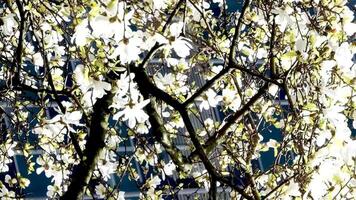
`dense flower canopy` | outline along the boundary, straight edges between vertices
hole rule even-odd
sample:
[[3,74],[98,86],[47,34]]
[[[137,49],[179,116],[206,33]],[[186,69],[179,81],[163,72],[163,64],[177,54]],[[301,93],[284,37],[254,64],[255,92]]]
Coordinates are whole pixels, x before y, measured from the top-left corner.
[[[346,0],[274,0],[243,1],[242,7],[236,10],[236,1],[216,0],[7,0],[0,3],[0,65],[1,115],[7,119],[8,128],[0,133],[0,178],[0,199],[26,198],[26,188],[33,184],[26,175],[33,174],[40,176],[43,172],[50,181],[47,190],[47,198],[80,199],[84,196],[101,199],[125,199],[125,191],[121,189],[123,180],[127,178],[136,185],[142,199],[174,198],[180,191],[192,186],[205,189],[211,199],[216,199],[219,187],[229,192],[231,199],[352,199],[356,197],[356,142],[354,133],[356,114],[355,82],[356,72],[354,57],[356,51],[354,9]],[[10,168],[17,154],[25,157],[27,170],[25,174],[12,174]],[[271,150],[273,154],[272,164],[263,169],[253,165]],[[115,184],[110,183],[114,176],[120,180]],[[31,151],[42,151],[36,158]]]

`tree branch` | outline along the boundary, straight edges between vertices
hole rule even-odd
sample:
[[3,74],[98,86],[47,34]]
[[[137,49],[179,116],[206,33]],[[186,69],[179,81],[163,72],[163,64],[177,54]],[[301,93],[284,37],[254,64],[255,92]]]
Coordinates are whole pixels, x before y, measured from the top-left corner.
[[[37,40],[40,52],[42,57],[44,61],[44,67],[46,70],[47,74],[44,75],[47,76],[48,83],[52,91],[51,94],[53,94],[54,98],[54,99],[57,103],[60,109],[63,114],[67,111],[66,110],[61,101],[58,94],[54,84],[53,81],[52,76],[50,72],[50,68],[48,59],[46,54],[45,49],[43,42],[43,35],[41,41],[38,36],[35,33],[34,35],[35,39]],[[81,149],[78,140],[77,142],[77,137],[75,136],[73,132],[69,131],[69,135],[72,141],[73,146],[79,157],[81,160],[83,157],[83,153]],[[42,45],[39,44],[41,44],[42,42]]]
[[215,169],[215,168],[210,161],[207,155],[204,151],[204,149],[198,138],[193,126],[191,122],[187,111],[185,107],[175,99],[165,92],[158,88],[153,84],[150,81],[143,68],[137,68],[132,66],[130,69],[135,75],[135,80],[142,91],[146,91],[150,94],[166,103],[171,106],[180,113],[191,140],[196,150],[195,151],[204,165],[210,175],[215,178],[219,181],[228,185],[234,189],[241,194],[245,199],[253,199],[242,189],[233,184],[230,180],[225,177],[221,176]]
[[272,78],[269,78],[261,74],[257,73],[253,71],[243,67],[239,65],[233,61],[231,65],[231,68],[237,69],[248,74],[252,76],[257,77],[267,82],[272,83],[280,87],[284,86],[283,85],[283,84],[277,81]]
[[[18,85],[16,84],[20,83],[20,71],[22,63],[22,55],[23,49],[24,33],[26,17],[26,14],[24,10],[23,6],[20,1],[21,0],[16,0],[16,4],[20,15],[20,19],[19,36],[17,49],[16,49],[14,57],[15,57],[13,65],[11,68],[11,73],[15,73],[13,79],[13,85]],[[13,68],[16,66],[16,69]]]
[[174,16],[175,16],[179,9],[182,4],[185,0],[179,0],[179,1],[176,5],[172,12],[169,16],[167,20],[162,29],[162,33],[163,33],[167,30],[168,26],[172,21]]
[[235,48],[237,44],[237,40],[240,34],[240,32],[242,25],[242,21],[244,17],[244,15],[250,3],[250,0],[245,0],[245,1],[241,10],[239,18],[237,23],[235,27],[235,33],[234,33],[230,49],[229,56],[229,63],[230,63],[235,60],[236,54]]
[[[268,83],[265,83],[251,99],[239,110],[233,114],[229,116],[226,120],[226,122],[215,134],[208,138],[208,139],[203,146],[205,150],[208,154],[214,149],[219,142],[221,138],[225,135],[226,132],[230,127],[233,124],[241,117],[245,114],[245,112],[249,110],[252,105],[262,97],[265,93],[268,87]],[[190,156],[192,158],[196,157],[198,153],[194,151]]]
[[211,200],[216,200],[217,198],[217,182],[215,177],[211,176],[210,179],[210,183],[209,198]]
[[296,172],[293,176],[289,177],[286,179],[285,179],[278,184],[277,186],[264,196],[263,195],[262,200],[268,199],[268,197],[274,193],[276,191],[282,186],[287,183],[292,179],[298,175]]
[[[184,172],[184,165],[188,162],[187,158],[186,158],[181,154],[179,149],[166,141],[165,142],[164,135],[166,131],[163,125],[164,123],[161,118],[158,114],[155,108],[153,99],[151,99],[151,101],[145,108],[146,112],[149,116],[149,120],[151,125],[151,129],[153,134],[158,142],[164,147],[166,151],[169,155],[174,163],[178,168],[178,170]],[[141,93],[145,99],[150,99],[149,94],[146,87],[141,84],[138,84],[138,88]],[[138,81],[134,79],[136,82]]]
[[99,156],[105,145],[105,139],[106,129],[104,126],[109,122],[107,122],[109,114],[109,107],[112,100],[113,96],[109,91],[103,98],[97,100],[93,107],[93,110],[91,118],[91,123],[88,137],[87,141],[83,155],[83,159],[75,168],[71,177],[71,182],[68,189],[60,199],[62,200],[75,199],[81,199],[85,188],[88,184],[90,180],[94,170]]
[[204,92],[207,90],[217,81],[231,69],[228,67],[226,67],[222,70],[216,75],[211,79],[208,81],[190,97],[183,103],[183,106],[186,107],[190,104],[199,96]]
[[271,73],[271,77],[274,78],[276,77],[278,72],[277,71],[276,66],[275,68],[274,57],[274,52],[273,54],[274,45],[276,34],[276,26],[275,19],[273,16],[273,22],[272,26],[271,37],[269,47],[269,57]]

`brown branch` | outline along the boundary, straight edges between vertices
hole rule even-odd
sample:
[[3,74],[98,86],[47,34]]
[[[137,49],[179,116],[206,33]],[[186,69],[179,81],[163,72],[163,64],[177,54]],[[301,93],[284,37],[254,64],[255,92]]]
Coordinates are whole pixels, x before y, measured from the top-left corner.
[[[104,98],[98,100],[95,104],[93,108],[93,113],[91,119],[90,132],[83,155],[84,155],[83,159],[72,174],[72,180],[69,186],[67,192],[60,198],[64,200],[67,199],[80,199],[83,194],[85,188],[89,182],[99,155],[105,145],[105,131],[101,124],[103,120],[107,120],[107,116],[109,113],[108,109],[113,96],[110,92],[103,97]],[[160,46],[157,42],[151,49],[145,57],[140,65],[140,73],[144,73],[143,68],[154,53]],[[180,0],[172,13],[163,28],[163,32],[165,31],[169,23],[170,23],[178,9],[183,2],[183,0]],[[159,123],[154,123],[157,122],[154,117],[150,117],[151,121],[156,129],[156,131],[160,129]],[[134,67],[130,67],[130,69],[139,69]],[[49,82],[51,79],[49,76]],[[163,144],[163,146],[168,146],[166,145]]]
[[239,18],[237,23],[235,27],[235,33],[234,33],[230,49],[229,56],[229,63],[230,63],[235,60],[236,54],[235,48],[237,44],[237,40],[239,37],[242,25],[242,21],[244,17],[244,15],[250,3],[250,0],[245,0],[245,1],[241,10]]
[[271,73],[271,77],[274,78],[276,77],[278,72],[277,71],[276,66],[275,68],[274,57],[275,57],[273,52],[275,39],[276,33],[276,27],[275,18],[273,18],[273,22],[272,26],[271,37],[269,47],[269,57]]
[[[252,127],[247,126],[250,132],[250,138],[251,142],[254,142],[254,144],[248,146],[253,148],[250,148],[246,157],[246,163],[250,163],[253,154],[257,145],[259,136],[258,137],[257,127],[253,118],[250,111],[252,110],[250,109],[249,109],[247,114],[247,118],[250,123]],[[260,200],[261,199],[259,191],[257,189],[254,177],[252,176],[250,172],[245,169],[244,171],[245,171],[246,176],[248,179],[251,186],[252,193],[254,197],[256,200]],[[241,97],[243,96],[242,94],[241,87],[240,89],[237,79],[236,81],[236,77],[233,77],[233,81],[235,85],[236,89]],[[233,153],[231,151],[229,154],[233,155]],[[229,151],[226,147],[225,149],[228,151]],[[242,107],[244,105],[243,103]]]
[[154,45],[149,51],[143,60],[139,65],[139,68],[144,68],[148,62],[148,61],[154,54],[159,48],[163,46],[163,44],[159,44],[157,41]]
[[261,74],[248,69],[241,66],[234,62],[232,62],[231,67],[232,68],[237,69],[248,74],[252,76],[257,77],[267,82],[272,83],[280,87],[284,86],[282,85],[284,84],[282,84],[276,80],[275,80],[272,78],[267,77]]
[[286,76],[283,82],[283,88],[286,94],[288,103],[290,108],[291,108],[292,112],[292,114],[295,116],[293,117],[298,117],[297,114],[295,106],[290,93],[289,89],[287,85],[287,78]]
[[[208,139],[203,146],[205,150],[208,154],[216,147],[220,140],[226,133],[226,132],[230,127],[232,125],[250,109],[250,107],[264,95],[268,87],[268,83],[265,83],[251,99],[239,110],[233,114],[229,116],[226,120],[226,122],[215,134],[208,138]],[[197,156],[197,152],[194,151],[190,156],[191,158],[195,158]]]
[[140,88],[141,91],[145,91],[150,94],[166,103],[171,106],[180,113],[191,140],[196,150],[198,156],[203,163],[209,174],[214,177],[219,181],[228,185],[234,189],[244,197],[245,199],[253,199],[242,189],[233,184],[230,180],[225,177],[221,176],[215,169],[215,168],[210,161],[207,155],[204,151],[204,149],[198,138],[193,126],[191,122],[187,111],[185,107],[175,99],[165,92],[155,86],[149,79],[143,68],[130,67],[131,72],[135,73],[135,80]]
[[228,73],[230,69],[237,69],[244,72],[248,73],[249,75],[257,77],[267,82],[272,83],[281,87],[283,86],[282,84],[277,81],[252,71],[239,65],[233,61],[232,61],[229,66],[228,66],[221,71],[211,79],[208,81],[200,88],[190,97],[183,103],[184,107],[186,107],[190,104],[199,96],[211,87],[212,85],[226,74]]
[[215,40],[216,37],[209,23],[208,23],[204,14],[197,6],[192,0],[189,0],[189,1],[193,6],[199,13],[202,17],[203,20],[207,27],[208,32],[209,32],[214,40]]
[[202,87],[195,92],[190,98],[186,100],[183,104],[186,107],[205,91],[208,89],[218,80],[224,75],[229,72],[230,69],[234,68],[247,73],[252,76],[254,76],[260,78],[265,81],[281,86],[281,84],[277,81],[264,76],[260,74],[254,72],[237,64],[234,59],[236,54],[235,47],[241,30],[242,22],[244,15],[250,3],[250,0],[246,0],[243,5],[238,21],[235,27],[235,32],[232,41],[230,49],[229,57],[228,66],[226,67],[215,76],[211,79]]
[[217,198],[217,182],[215,177],[211,176],[210,179],[210,184],[209,195],[209,199],[212,200],[216,200]]
[[209,174],[217,180],[228,185],[234,189],[245,198],[253,200],[252,199],[245,191],[237,186],[231,181],[225,177],[221,176],[215,169],[215,168],[210,161],[207,155],[204,151],[204,149],[199,140],[196,134],[193,126],[190,120],[187,112],[184,107],[180,109],[182,110],[178,110],[182,118],[191,140],[196,150],[195,151],[204,165]]
[[[46,55],[45,48],[43,42],[43,35],[41,41],[38,36],[35,33],[34,35],[35,39],[36,39],[39,44],[38,44],[41,55],[44,61],[44,67],[46,70],[47,74],[45,74],[45,76],[47,75],[48,84],[49,84],[51,90],[54,97],[54,99],[58,105],[58,106],[63,114],[67,111],[66,110],[62,103],[60,99],[57,91],[53,82],[52,76],[50,70],[49,62],[47,57]],[[81,160],[83,159],[83,153],[81,149],[78,141],[76,136],[75,136],[73,132],[69,131],[69,135],[72,141],[74,148],[78,155]]]
[[[155,108],[153,99],[145,108],[146,112],[149,116],[149,121],[151,125],[151,129],[153,134],[154,135],[156,140],[162,145],[171,158],[174,163],[178,168],[179,171],[184,172],[184,165],[189,162],[186,157],[184,157],[178,148],[171,144],[165,141],[164,136],[165,133],[167,132],[163,125],[164,123],[161,118],[158,114]],[[142,84],[138,84],[138,88],[141,93],[145,99],[150,99],[149,94],[146,89]]]
[[169,16],[167,20],[162,29],[162,33],[165,33],[166,29],[167,31],[168,26],[171,22],[178,11],[180,7],[185,0],[180,0],[176,5],[172,12]]
[[[154,54],[159,48],[163,46],[163,44],[159,44],[157,41],[152,48],[149,51],[143,60],[139,65],[139,68],[144,68],[148,61]],[[169,16],[167,20],[162,29],[162,33],[163,35],[166,31],[168,27],[168,26],[171,22],[178,11],[184,0],[180,0],[176,5],[172,12]]]
[[186,107],[190,104],[199,96],[204,92],[207,90],[217,81],[224,75],[228,72],[230,68],[228,67],[226,67],[222,70],[216,75],[211,79],[208,81],[190,97],[183,103],[183,106]]
[[112,101],[113,95],[109,92],[102,98],[97,100],[93,107],[93,111],[92,113],[88,139],[83,154],[84,156],[78,166],[76,166],[72,174],[71,179],[70,186],[69,184],[68,189],[60,199],[62,200],[75,199],[81,199],[84,193],[84,189],[88,184],[90,180],[96,165],[99,156],[105,145],[105,140],[106,128],[102,126],[108,123],[109,109],[110,102]]
[[[13,66],[11,68],[11,73],[15,73],[13,78],[13,82],[11,83],[16,86],[19,82],[20,84],[20,71],[22,63],[22,57],[23,47],[25,26],[26,16],[25,17],[26,14],[22,4],[21,4],[20,0],[16,0],[16,4],[20,15],[20,19],[19,36],[17,49],[16,49],[14,57],[15,57]],[[16,69],[13,68],[16,66]]]
[[277,185],[277,186],[264,196],[263,195],[262,200],[268,199],[268,197],[274,193],[276,191],[282,186],[287,183],[292,179],[298,175],[298,173],[297,173],[292,176],[286,179],[285,179]]

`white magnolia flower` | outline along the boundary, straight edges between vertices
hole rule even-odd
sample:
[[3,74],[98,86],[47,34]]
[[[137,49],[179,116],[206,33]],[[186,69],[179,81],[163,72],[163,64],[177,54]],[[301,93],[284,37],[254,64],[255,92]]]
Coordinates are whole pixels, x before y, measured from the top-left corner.
[[1,32],[5,34],[5,35],[9,35],[13,34],[15,29],[17,25],[17,23],[15,19],[14,20],[15,14],[8,14],[4,17],[1,17],[2,22],[3,20],[3,25],[1,26],[0,27]]
[[293,51],[291,51],[286,53],[281,56],[281,65],[284,70],[289,70],[292,66],[292,64],[296,61],[297,57],[297,53]]
[[74,75],[77,82],[77,83],[84,94],[83,100],[90,105],[95,103],[98,98],[101,98],[107,93],[105,92],[111,90],[111,84],[108,83],[104,81],[99,80],[95,80],[94,78],[88,76],[87,68],[86,70],[82,64],[78,65],[74,71]]
[[338,126],[343,123],[346,122],[346,118],[344,114],[341,113],[345,110],[345,107],[341,106],[334,105],[328,108],[324,109],[324,111],[323,111],[325,116],[334,126]]
[[301,38],[300,38],[296,40],[295,45],[295,50],[299,51],[300,52],[305,52],[306,50],[307,45],[307,41]]
[[297,197],[301,195],[300,191],[299,190],[299,185],[293,180],[289,183],[286,193],[287,195]]
[[170,31],[169,40],[161,35],[157,34],[151,38],[153,40],[150,42],[157,42],[162,44],[166,44],[165,49],[170,50],[174,50],[174,51],[179,57],[183,58],[187,57],[190,53],[190,51],[193,47],[189,39],[181,36],[180,35],[182,32],[183,26],[183,22],[175,22],[177,23],[173,23],[170,27]]
[[111,84],[108,83],[104,81],[99,81],[92,79],[91,78],[91,83],[88,87],[88,89],[83,98],[85,101],[86,102],[90,102],[95,103],[98,98],[100,99],[101,98],[107,93],[105,92],[111,90]]
[[44,63],[42,56],[40,52],[38,52],[34,54],[33,57],[33,64],[37,66],[41,66],[42,67]]
[[56,122],[61,121],[67,124],[72,124],[80,126],[82,124],[78,121],[82,118],[82,114],[81,111],[75,111],[71,112],[67,112],[64,114],[59,114],[52,118],[53,119],[47,120],[47,123],[52,123]]
[[[0,173],[9,171],[9,166],[7,166],[13,162],[10,158],[15,155],[14,148],[17,144],[16,142],[10,142],[10,140],[9,140],[4,144],[0,145],[0,152],[6,152],[1,155],[3,156],[0,156]],[[7,155],[6,153],[7,151]]]
[[167,6],[167,2],[168,4],[169,0],[150,0],[151,3],[152,1],[153,7],[154,9],[158,10],[165,9]]
[[291,24],[293,21],[290,16],[288,10],[283,10],[279,8],[275,9],[272,12],[277,15],[275,19],[276,24],[278,24],[281,32],[284,32],[287,26]]
[[352,141],[348,141],[348,143],[344,149],[341,155],[342,158],[345,163],[350,163],[352,165],[354,161],[355,160],[352,160],[356,158],[356,140],[350,140]]
[[3,149],[1,149],[1,152],[7,152],[7,156],[11,157],[15,155],[15,150],[14,152],[16,145],[17,147],[17,143],[16,141],[12,141],[12,142],[9,141],[7,142],[6,143],[1,145],[2,148],[3,146]]
[[170,162],[164,165],[164,173],[169,176],[173,175],[173,171],[175,171],[176,167],[174,163],[171,161]]
[[[74,111],[72,112],[66,111],[65,115],[59,112],[61,111],[57,111],[61,114],[58,114],[50,120],[46,120],[46,125],[42,127],[37,128],[38,132],[50,136],[55,136],[59,133],[60,133],[63,128],[64,126],[65,128],[64,123],[70,132],[75,132],[71,125],[82,126],[80,122],[81,117],[82,119],[82,115],[81,111]],[[46,132],[46,130],[51,132],[50,133]],[[56,123],[59,122],[61,123]]]
[[115,173],[116,170],[118,165],[117,163],[107,160],[101,160],[99,165],[99,169],[103,179],[106,181],[108,181],[108,178],[109,180],[111,174]]
[[188,80],[188,76],[184,74],[180,73],[177,73],[175,77],[175,83],[177,86],[175,87],[173,92],[178,96],[181,95],[186,95],[188,93],[189,89],[187,81]]
[[122,64],[126,64],[134,61],[139,59],[140,49],[140,44],[142,43],[142,39],[141,39],[137,37],[134,37],[130,38],[125,38],[119,42],[118,46],[110,57],[113,58],[117,58],[115,57],[119,56],[119,59]]
[[117,88],[114,89],[118,90],[114,92],[120,96],[124,96],[129,90],[130,88],[130,91],[134,91],[137,85],[136,83],[132,81],[134,79],[135,75],[134,73],[130,73],[129,76],[126,72],[122,74],[121,74],[119,79],[116,82]]
[[11,178],[11,176],[7,174],[6,174],[5,178],[5,182],[8,184],[9,184],[10,187],[13,187],[17,182],[18,181],[14,178]]
[[170,176],[173,175],[173,171],[175,171],[176,167],[174,163],[171,161],[168,162],[168,163],[164,165],[164,167],[162,171],[162,180],[165,180],[166,179],[166,175]]
[[273,84],[268,88],[268,91],[274,98],[276,94],[277,96],[277,93],[279,89],[279,87],[277,85]]
[[154,176],[153,178],[152,176],[148,182],[149,187],[152,188],[157,188],[155,187],[161,184],[161,178],[160,180],[159,176]]
[[159,89],[166,90],[166,86],[168,88],[172,87],[175,81],[175,78],[174,78],[172,73],[170,73],[163,75],[160,73],[158,73],[157,76],[154,76],[155,83]]
[[223,70],[223,66],[221,65],[216,65],[218,66],[213,66],[211,70],[212,72],[216,74],[221,73],[219,72]]
[[202,112],[202,110],[207,110],[211,107],[216,107],[218,104],[222,99],[223,98],[219,95],[217,95],[215,91],[211,89],[209,89],[202,97],[198,97],[197,100],[201,101],[200,106],[199,104],[199,108]]
[[[57,142],[63,142],[64,140],[64,133],[66,133],[65,125],[64,124],[57,121],[52,124],[50,124],[45,121],[46,125],[45,123],[43,126],[36,127],[33,132],[43,139],[56,141]],[[40,144],[42,148],[48,152],[56,152],[56,148],[52,145],[46,142],[44,142]],[[66,126],[69,127],[69,125]]]
[[181,116],[179,115],[173,115],[169,123],[165,125],[167,125],[169,127],[173,127],[177,129],[180,128],[184,128],[185,126],[184,122]]
[[[126,99],[126,103],[124,109],[115,114],[113,117],[114,120],[117,120],[122,117],[123,120],[127,120],[128,121],[128,125],[130,128],[134,128],[137,123],[144,123],[150,117],[144,112],[143,108],[150,102],[149,99],[144,100],[140,98],[139,94],[135,92],[131,92],[131,96],[130,97]],[[120,104],[115,104],[111,106],[116,108],[121,109],[122,107],[121,102]]]
[[4,200],[11,200],[16,199],[15,197],[15,193],[14,191],[10,191],[4,186],[6,185],[1,185],[0,194],[1,199]]
[[336,64],[336,62],[332,60],[327,60],[323,61],[320,65],[321,68],[320,73],[321,79],[323,82],[323,84],[326,84],[329,80],[331,77],[332,69]]
[[46,193],[47,197],[53,198],[53,197],[57,195],[61,195],[62,193],[59,187],[55,185],[51,186],[53,185],[49,185],[48,187],[47,185],[47,191]]
[[170,45],[170,46],[176,53],[179,57],[184,58],[190,55],[190,51],[193,47],[188,39],[181,37],[177,37]]
[[51,176],[53,176],[51,180],[54,184],[55,185],[61,185],[63,181],[64,180],[68,179],[71,172],[69,170],[63,169],[62,169],[58,165],[54,167],[54,170],[52,170],[53,175]]
[[211,72],[213,73],[209,73],[207,76],[208,81],[209,80],[215,76],[217,75],[215,74],[217,74],[224,68],[222,67],[224,66],[220,65],[215,66],[217,65],[211,67]]
[[256,56],[258,59],[264,59],[268,57],[268,51],[264,48],[258,48]]
[[172,23],[169,30],[170,30],[170,35],[175,37],[179,37],[179,36],[182,32],[184,24],[181,20],[180,22]]
[[22,177],[18,177],[19,181],[19,184],[20,188],[24,189],[29,186],[30,182],[30,180],[26,178]]
[[149,188],[147,192],[147,195],[153,197],[155,196],[155,188],[161,183],[161,179],[157,176],[153,176],[155,177],[151,177],[147,183]]
[[332,136],[331,132],[329,130],[325,130],[327,131],[320,132],[316,139],[316,143],[319,147],[320,146],[324,145],[326,141],[330,139]]
[[145,134],[149,133],[149,127],[144,123],[138,123],[136,130],[137,132],[141,134]]
[[105,11],[105,15],[98,14],[94,17],[92,17],[90,21],[90,25],[92,29],[92,34],[94,37],[104,39],[102,40],[107,41],[114,36],[114,41],[121,41],[124,37],[124,31],[126,36],[132,35],[130,30],[132,29],[128,26],[132,23],[130,21],[135,11],[133,10],[128,11],[126,4],[124,1],[113,0],[108,2],[107,3]]
[[75,31],[72,38],[72,42],[75,41],[75,43],[79,46],[83,46],[87,44],[87,40],[90,36],[90,31],[88,27],[88,21],[89,20],[85,19],[79,23],[75,28]]
[[45,172],[45,176],[48,178],[50,178],[53,174],[52,169],[51,171],[50,166],[54,165],[53,164],[53,161],[51,160],[47,157],[42,158],[41,156],[36,159],[36,163],[40,165],[41,166],[37,168],[36,171],[37,174],[42,174],[40,173]]
[[353,36],[351,35],[355,34],[356,30],[356,23],[346,23],[344,26],[344,30],[348,36]]
[[353,59],[353,53],[352,55],[351,49],[348,43],[344,42],[335,50],[335,53],[334,57],[337,63],[341,69],[345,68],[345,70],[350,69],[353,64],[352,57]]
[[214,121],[210,118],[206,118],[208,119],[204,120],[204,125],[207,130],[210,131],[214,129]]
[[110,18],[108,16],[98,15],[90,21],[90,25],[92,28],[92,34],[94,37],[101,38],[108,38],[114,35],[114,32],[113,27],[115,27],[115,25],[110,22]]
[[230,109],[234,111],[235,111],[239,108],[241,104],[241,100],[239,96],[235,90],[232,90],[228,88],[224,88],[222,91],[222,100],[225,105]]
[[100,184],[95,187],[95,192],[98,196],[100,198],[105,198],[106,194],[106,190],[107,191],[105,186],[102,184]]

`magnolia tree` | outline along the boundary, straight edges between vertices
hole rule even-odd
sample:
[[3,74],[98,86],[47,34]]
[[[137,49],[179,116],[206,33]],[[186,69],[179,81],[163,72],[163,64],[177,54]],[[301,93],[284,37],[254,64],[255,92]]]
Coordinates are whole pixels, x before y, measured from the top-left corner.
[[[354,9],[344,0],[285,0],[243,1],[240,9],[233,11],[237,3],[223,0],[46,0],[8,0],[1,3],[0,18],[1,115],[7,119],[7,128],[0,133],[0,156],[0,199],[27,198],[26,188],[37,183],[30,180],[27,175],[46,176],[50,181],[47,191],[48,198],[80,199],[84,196],[95,199],[125,199],[125,192],[122,188],[126,178],[136,186],[141,199],[176,198],[184,188],[193,187],[205,190],[209,199],[217,199],[223,190],[233,199],[353,199],[356,195],[356,142],[352,135],[352,121],[355,117],[355,69],[353,59],[356,50],[355,39]],[[26,173],[14,173],[10,168],[17,153],[25,157]],[[254,166],[266,151],[274,151],[273,164],[263,169]],[[119,180],[114,184],[109,184],[114,176]],[[42,153],[34,157],[35,150]],[[273,127],[278,133],[269,131]],[[182,146],[176,141],[184,141]]]

